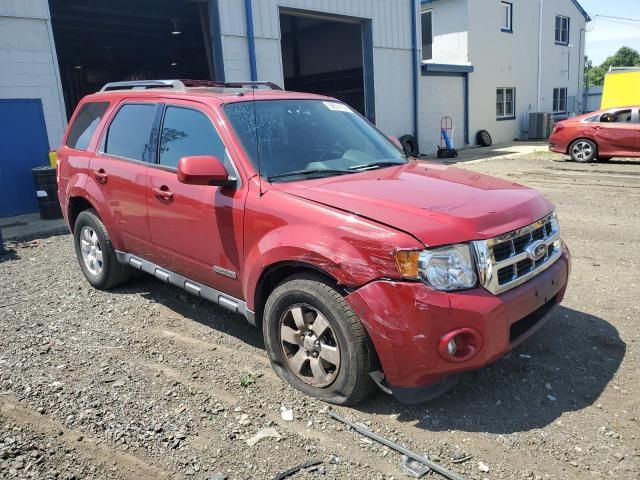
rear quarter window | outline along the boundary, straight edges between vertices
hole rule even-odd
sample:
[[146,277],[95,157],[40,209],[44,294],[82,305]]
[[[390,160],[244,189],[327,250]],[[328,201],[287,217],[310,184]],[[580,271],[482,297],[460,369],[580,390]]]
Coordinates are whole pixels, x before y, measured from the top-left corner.
[[88,102],[83,105],[75,118],[68,135],[66,145],[71,148],[79,150],[86,150],[92,137],[96,130],[99,123],[109,106],[109,102]]

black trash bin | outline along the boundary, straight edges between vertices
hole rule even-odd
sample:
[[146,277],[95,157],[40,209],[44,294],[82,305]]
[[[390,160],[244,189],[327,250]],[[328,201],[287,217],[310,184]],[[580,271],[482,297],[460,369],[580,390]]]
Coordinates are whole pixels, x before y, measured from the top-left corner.
[[56,169],[46,166],[32,169],[33,176],[36,189],[36,194],[38,201],[39,209],[41,218],[46,220],[62,218],[62,213],[58,198],[57,191]]

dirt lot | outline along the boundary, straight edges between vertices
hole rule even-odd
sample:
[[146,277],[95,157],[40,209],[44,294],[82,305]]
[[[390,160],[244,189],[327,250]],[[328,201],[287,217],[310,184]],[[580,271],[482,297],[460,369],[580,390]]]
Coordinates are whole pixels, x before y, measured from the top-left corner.
[[[311,458],[324,461],[319,470],[302,472],[295,478],[402,478],[398,455],[341,427],[326,415],[326,406],[284,386],[269,367],[260,334],[235,316],[148,277],[108,293],[91,290],[77,265],[69,235],[12,245],[13,253],[0,258],[0,478],[126,478],[263,479]],[[571,283],[565,302],[539,334],[495,364],[467,376],[445,397],[424,405],[408,407],[381,393],[357,408],[337,408],[340,413],[429,456],[469,479],[503,479],[640,478],[640,337],[638,328],[640,279],[640,162],[629,161],[587,165],[560,162],[551,154],[534,154],[514,159],[468,164],[464,168],[491,173],[540,189],[557,204],[564,237],[574,253]],[[245,441],[266,426],[274,427],[282,439],[267,439],[250,448]],[[294,420],[288,423],[281,418],[281,406],[293,408]]]

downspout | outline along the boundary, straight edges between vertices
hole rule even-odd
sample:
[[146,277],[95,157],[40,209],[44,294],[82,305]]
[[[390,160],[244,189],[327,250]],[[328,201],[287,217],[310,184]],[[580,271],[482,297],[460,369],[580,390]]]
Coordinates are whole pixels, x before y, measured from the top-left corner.
[[543,6],[544,0],[539,0],[539,40],[538,63],[537,93],[537,112],[540,112],[541,108],[541,93],[542,71],[542,63],[543,23]]
[[469,73],[465,73],[463,76],[464,102],[464,139],[465,145],[470,145],[469,126]]
[[413,129],[413,134],[417,141],[418,138],[419,126],[418,116],[419,108],[418,90],[419,92],[418,75],[418,49],[417,38],[418,34],[417,29],[418,0],[409,0],[411,7],[412,44],[412,51],[413,59],[412,63],[413,83],[413,118],[414,122]]
[[255,44],[253,16],[252,0],[245,0],[245,10],[246,24],[248,47],[251,81],[258,81],[257,72],[257,66]]

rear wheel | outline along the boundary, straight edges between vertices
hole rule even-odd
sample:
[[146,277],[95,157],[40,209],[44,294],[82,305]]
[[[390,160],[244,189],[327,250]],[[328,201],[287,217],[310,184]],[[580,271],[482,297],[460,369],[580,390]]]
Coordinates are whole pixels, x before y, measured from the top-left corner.
[[590,140],[586,139],[579,139],[572,143],[569,149],[569,154],[573,161],[584,163],[592,162],[597,156],[597,147],[595,143]]
[[306,394],[334,404],[353,405],[367,397],[373,386],[369,374],[372,364],[373,352],[364,329],[355,313],[340,293],[325,283],[313,277],[301,276],[282,283],[270,295],[265,306],[263,329],[266,347],[273,367],[279,377]]
[[120,264],[117,260],[114,248],[109,235],[104,225],[93,209],[83,211],[78,215],[74,227],[74,243],[79,264],[86,278],[93,287],[100,289],[109,289],[126,282],[130,278],[131,272],[130,267]]

